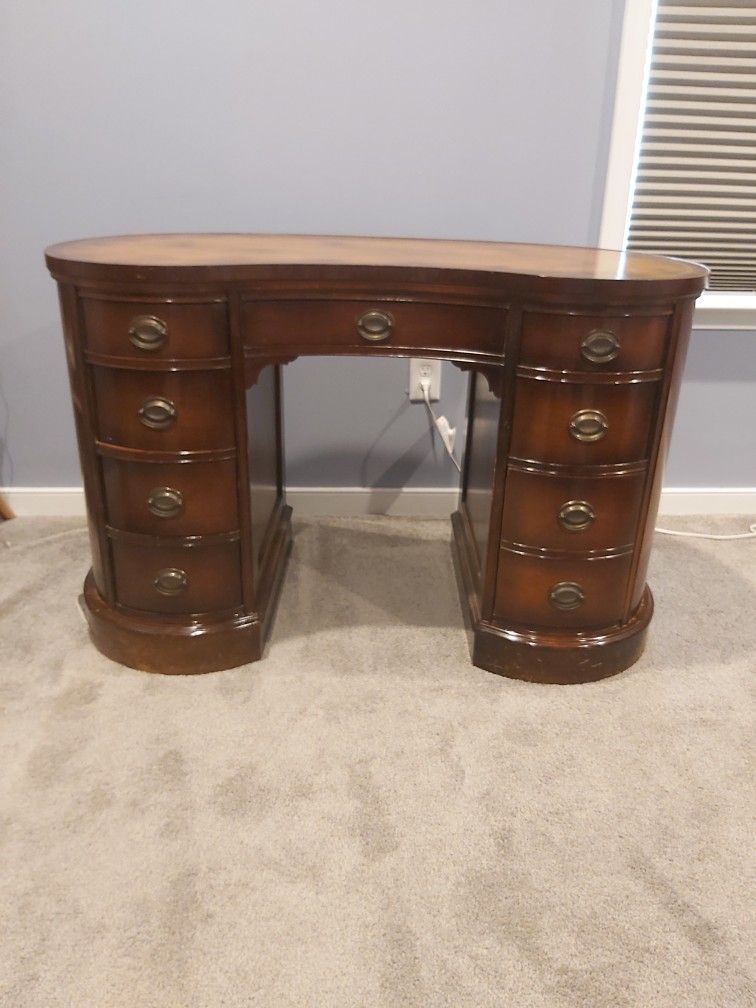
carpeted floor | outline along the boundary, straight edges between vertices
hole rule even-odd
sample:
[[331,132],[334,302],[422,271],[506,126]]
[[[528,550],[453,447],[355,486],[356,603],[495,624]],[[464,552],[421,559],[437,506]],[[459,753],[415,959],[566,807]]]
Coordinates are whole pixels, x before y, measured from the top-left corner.
[[[754,1004],[749,874],[754,797],[750,782],[756,541],[718,543],[658,537],[650,579],[658,604],[649,647],[641,663],[619,677],[586,687],[533,686],[496,677],[470,666],[450,560],[448,523],[388,519],[332,520],[300,525],[269,653],[262,663],[204,677],[154,677],[115,665],[90,647],[75,601],[87,564],[87,537],[79,522],[25,519],[0,525],[1,704],[0,1003],[5,1008],[447,1008],[727,1008]],[[740,531],[746,524],[732,519],[677,519],[677,526]]]

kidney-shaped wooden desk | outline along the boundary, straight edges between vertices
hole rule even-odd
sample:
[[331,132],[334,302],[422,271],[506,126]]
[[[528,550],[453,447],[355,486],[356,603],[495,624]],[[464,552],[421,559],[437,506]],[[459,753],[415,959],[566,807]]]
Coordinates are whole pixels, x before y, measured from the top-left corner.
[[45,255],[58,283],[94,559],[82,596],[93,640],[106,655],[141,670],[198,674],[260,659],[290,547],[290,508],[286,506],[282,464],[281,365],[303,354],[442,357],[471,372],[467,433],[459,508],[452,517],[462,602],[473,636],[473,663],[484,669],[525,680],[564,683],[594,680],[628,668],[641,653],[653,603],[645,580],[663,468],[695,298],[705,285],[705,268],[678,260],[601,250],[471,242],[230,234],[134,236],[85,240],[52,246]]

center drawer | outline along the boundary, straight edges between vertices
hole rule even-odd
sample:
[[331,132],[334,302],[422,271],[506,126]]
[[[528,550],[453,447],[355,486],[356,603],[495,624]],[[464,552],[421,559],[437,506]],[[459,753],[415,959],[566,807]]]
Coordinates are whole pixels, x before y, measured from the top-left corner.
[[235,437],[231,378],[229,370],[145,372],[95,366],[92,370],[96,404],[97,437],[105,443],[140,449],[166,451],[226,449],[235,446]]
[[503,354],[504,341],[503,328],[505,313],[503,309],[492,307],[389,301],[290,299],[247,301],[243,310],[244,344],[250,348],[285,347],[289,349],[311,348],[327,352],[328,348],[347,348],[364,351],[371,347],[416,350],[466,350],[494,354]]

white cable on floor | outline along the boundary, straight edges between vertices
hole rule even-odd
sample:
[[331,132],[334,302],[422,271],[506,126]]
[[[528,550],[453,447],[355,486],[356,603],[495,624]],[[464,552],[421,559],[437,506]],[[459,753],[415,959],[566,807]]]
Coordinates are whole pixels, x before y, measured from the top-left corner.
[[756,522],[749,525],[750,532],[731,534],[712,534],[706,533],[664,529],[665,528],[655,528],[656,532],[668,535],[722,541],[729,540],[752,539],[756,538]]
[[422,379],[419,384],[423,393],[425,404],[433,423],[437,430],[446,451],[459,472],[461,472],[461,467],[447,441],[446,434],[441,425],[432,408],[430,398],[430,382],[426,379]]

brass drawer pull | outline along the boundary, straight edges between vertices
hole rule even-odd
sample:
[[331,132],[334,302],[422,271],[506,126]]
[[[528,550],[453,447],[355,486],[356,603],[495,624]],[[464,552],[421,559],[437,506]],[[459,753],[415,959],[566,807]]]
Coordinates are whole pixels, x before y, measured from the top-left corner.
[[378,310],[369,310],[357,319],[356,323],[357,331],[362,338],[371,342],[378,342],[388,339],[392,333],[394,325],[394,319],[390,313]]
[[601,411],[593,410],[580,410],[571,417],[569,425],[569,430],[572,437],[581,442],[594,442],[603,438],[608,430],[608,422],[606,417]]
[[141,423],[150,429],[161,430],[168,428],[175,422],[177,415],[176,405],[170,400],[160,397],[154,397],[145,401],[139,410],[138,415]]
[[583,590],[579,584],[572,582],[560,582],[553,586],[549,594],[549,601],[552,606],[563,611],[568,611],[576,609],[583,603],[585,597]]
[[615,333],[610,330],[597,329],[590,332],[581,345],[581,353],[584,359],[593,363],[607,363],[617,358],[620,350],[620,343]]
[[595,513],[589,502],[578,500],[572,500],[564,503],[560,509],[557,516],[559,523],[563,529],[572,532],[581,531],[589,527],[595,519]]
[[163,347],[167,340],[167,324],[157,316],[141,315],[134,317],[131,321],[128,332],[130,342],[138,349],[146,351],[155,351]]
[[148,509],[154,515],[160,518],[173,518],[182,512],[184,504],[183,495],[179,490],[168,487],[158,487],[151,491],[147,500]]
[[179,594],[187,588],[188,584],[188,577],[184,570],[173,568],[166,568],[158,572],[152,584],[158,592],[166,596],[174,596]]

